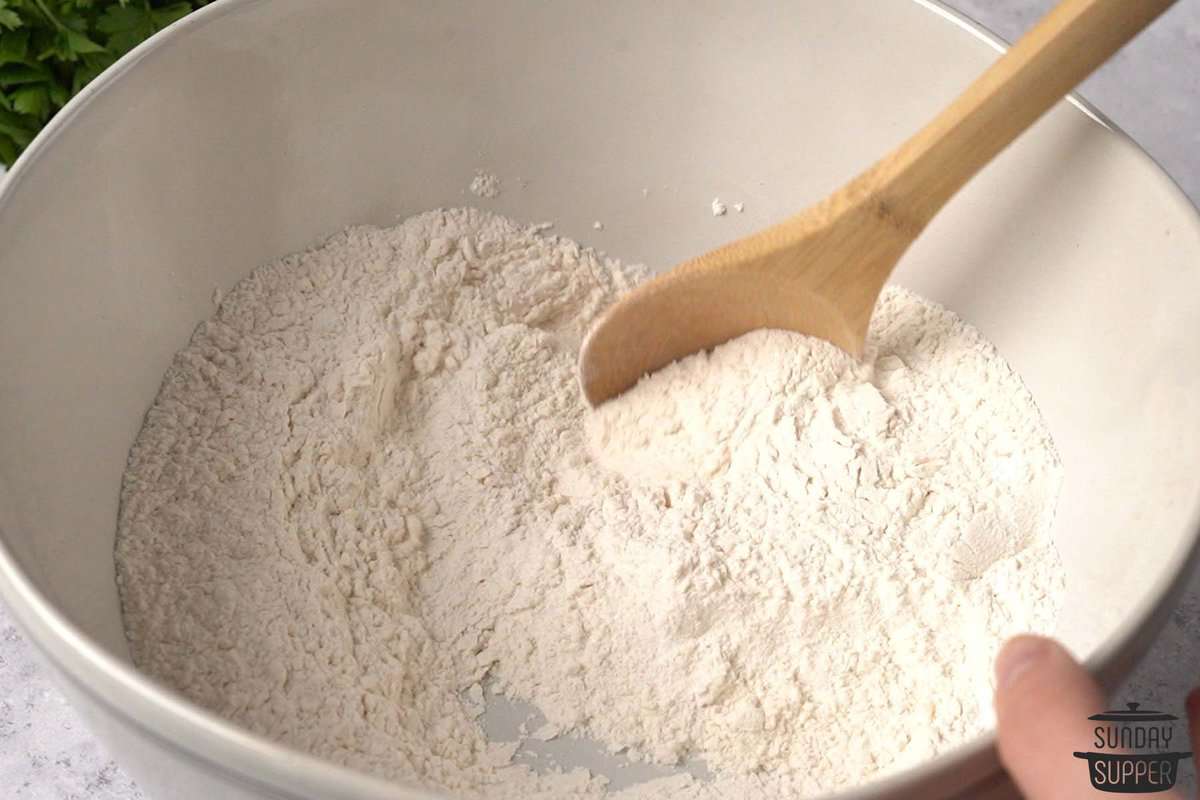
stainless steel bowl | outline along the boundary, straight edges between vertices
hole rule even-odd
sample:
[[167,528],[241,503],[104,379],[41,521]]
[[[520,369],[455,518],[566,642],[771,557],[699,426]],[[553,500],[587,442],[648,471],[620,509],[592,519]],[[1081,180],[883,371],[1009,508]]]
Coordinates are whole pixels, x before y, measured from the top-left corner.
[[[427,796],[285,749],[228,724],[141,676],[128,662],[113,576],[112,549],[118,487],[126,453],[170,356],[209,311],[214,288],[228,288],[258,263],[303,246],[349,223],[382,222],[432,207],[479,201],[463,192],[477,167],[498,173],[507,188],[489,207],[523,220],[554,220],[566,235],[660,267],[801,208],[846,179],[930,115],[995,56],[994,42],[934,4],[904,0],[773,2],[590,0],[480,3],[463,0],[221,0],[168,29],[110,69],[52,122],[0,190],[0,593],[94,729],[142,785],[158,798],[386,798]],[[960,312],[991,338],[1025,378],[1044,410],[1068,470],[1056,534],[1067,565],[1070,595],[1060,634],[1107,680],[1115,680],[1141,654],[1172,603],[1195,551],[1200,473],[1200,336],[1200,223],[1180,191],[1138,148],[1082,106],[1064,103],[971,184],[906,257],[896,279]],[[997,767],[991,737],[982,737],[909,772],[848,792],[845,797],[939,797],[992,782]],[[713,195],[745,202],[746,212],[715,220],[707,211]]]

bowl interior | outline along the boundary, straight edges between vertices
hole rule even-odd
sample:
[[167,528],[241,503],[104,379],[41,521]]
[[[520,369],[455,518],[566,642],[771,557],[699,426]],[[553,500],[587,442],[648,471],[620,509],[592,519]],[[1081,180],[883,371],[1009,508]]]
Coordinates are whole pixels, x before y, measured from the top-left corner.
[[[80,104],[14,175],[0,200],[0,531],[16,562],[67,619],[114,654],[126,658],[111,562],[117,495],[125,455],[171,355],[211,310],[214,289],[227,289],[256,265],[354,223],[381,223],[434,207],[475,203],[526,221],[553,220],[560,232],[629,260],[660,268],[798,210],[838,185],[908,134],[996,57],[993,49],[918,2],[849,0],[837,3],[596,0],[503,3],[288,0],[232,3],[141,58]],[[1130,635],[1122,626],[1157,599],[1193,541],[1200,468],[1200,336],[1200,224],[1181,192],[1134,145],[1065,102],[979,176],[943,213],[904,260],[896,280],[952,308],[984,331],[1027,381],[1047,418],[1067,470],[1055,535],[1068,569],[1069,597],[1060,633],[1081,655]],[[465,191],[476,169],[488,169],[504,181],[500,197],[482,201]],[[714,219],[708,208],[713,197],[745,204],[745,212]]]

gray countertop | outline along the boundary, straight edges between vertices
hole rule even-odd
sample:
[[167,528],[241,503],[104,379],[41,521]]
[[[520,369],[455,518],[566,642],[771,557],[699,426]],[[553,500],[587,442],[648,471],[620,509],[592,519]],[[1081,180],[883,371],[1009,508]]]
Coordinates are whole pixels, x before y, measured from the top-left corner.
[[[106,754],[43,674],[30,647],[0,607],[0,788],[11,800],[141,800],[145,796]],[[1145,147],[1168,170],[1195,201],[1200,202],[1200,2],[1182,2],[1087,82],[1081,92]],[[1192,576],[1187,592],[1146,659],[1118,692],[1117,701],[1127,697],[1155,707],[1181,708],[1183,696],[1200,678],[1200,573]],[[951,0],[955,6],[1005,38],[1014,39],[1053,4],[1053,0]],[[1184,786],[1193,787],[1191,768],[1184,769]]]

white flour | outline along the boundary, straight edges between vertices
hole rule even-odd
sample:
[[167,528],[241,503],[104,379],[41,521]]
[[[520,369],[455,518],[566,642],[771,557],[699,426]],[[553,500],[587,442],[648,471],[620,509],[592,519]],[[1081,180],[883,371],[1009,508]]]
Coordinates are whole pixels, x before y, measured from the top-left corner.
[[470,191],[478,197],[485,199],[495,199],[501,194],[501,181],[497,176],[484,170],[477,170],[469,186]]
[[235,288],[174,361],[130,457],[123,489],[117,557],[127,630],[136,664],[199,703],[266,736],[374,774],[476,796],[523,798],[603,795],[605,780],[580,769],[537,771],[511,760],[517,743],[488,743],[478,721],[485,682],[539,707],[547,719],[533,737],[587,734],[636,760],[704,759],[712,780],[679,775],[621,790],[621,798],[776,798],[847,785],[915,763],[981,730],[990,700],[991,661],[1002,639],[1019,630],[1050,630],[1061,591],[1060,566],[1047,537],[1061,471],[1029,393],[988,343],[950,313],[901,290],[888,289],[877,312],[865,365],[821,342],[786,332],[759,332],[668,368],[596,412],[586,412],[575,379],[576,350],[591,318],[640,275],[566,241],[476,210],[422,214],[392,229],[352,228],[312,250],[261,268]]

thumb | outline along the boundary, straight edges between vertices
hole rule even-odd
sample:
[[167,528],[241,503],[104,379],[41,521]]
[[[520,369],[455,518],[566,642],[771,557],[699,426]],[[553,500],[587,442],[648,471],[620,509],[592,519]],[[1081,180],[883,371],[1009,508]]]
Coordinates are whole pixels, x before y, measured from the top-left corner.
[[1104,709],[1104,695],[1097,683],[1061,645],[1049,639],[1033,636],[1018,636],[1007,643],[999,655],[996,663],[997,689],[995,698],[1000,758],[1026,798],[1030,800],[1071,800],[1100,796],[1091,788],[1086,767],[1073,757],[1074,752],[1089,749],[1091,725],[1087,717]]

